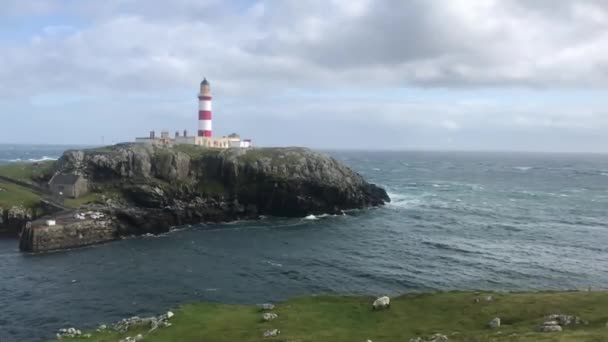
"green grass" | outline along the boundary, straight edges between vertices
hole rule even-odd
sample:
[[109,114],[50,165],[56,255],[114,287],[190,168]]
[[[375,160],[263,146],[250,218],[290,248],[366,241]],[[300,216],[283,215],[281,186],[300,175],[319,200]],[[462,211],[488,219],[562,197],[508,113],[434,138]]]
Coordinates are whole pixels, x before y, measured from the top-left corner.
[[[461,292],[409,295],[393,299],[389,310],[376,312],[371,309],[372,298],[329,296],[298,298],[279,304],[275,311],[280,317],[272,322],[262,322],[260,312],[253,306],[213,304],[205,303],[185,305],[176,310],[172,327],[158,330],[146,336],[145,341],[157,342],[216,341],[220,342],[237,341],[289,341],[293,342],[318,341],[346,342],[371,340],[375,342],[394,341],[408,341],[415,336],[424,336],[440,333],[448,336],[451,341],[608,341],[608,310],[608,292],[525,293],[493,294],[494,301],[476,303],[474,299],[483,295]],[[540,333],[535,331],[545,315],[556,313],[576,315],[588,321],[588,325],[567,327],[561,333]],[[124,334],[112,332],[94,333],[90,341],[116,341],[124,337],[146,332],[144,328]],[[487,322],[496,317],[501,317],[503,324],[501,328],[494,330],[487,328]],[[277,338],[262,338],[263,332],[268,329],[279,329],[282,334]]]
[[0,166],[0,175],[25,182],[32,183],[39,180],[50,180],[55,166],[55,161],[45,161],[37,163],[16,163]]
[[75,199],[70,198],[66,198],[64,201],[64,206],[70,208],[78,208],[84,204],[93,203],[100,201],[101,201],[102,195],[103,194],[93,192],[82,196]]
[[31,208],[38,204],[41,198],[30,190],[26,188],[10,183],[0,181],[0,207],[7,208],[16,205],[21,205],[27,208]]

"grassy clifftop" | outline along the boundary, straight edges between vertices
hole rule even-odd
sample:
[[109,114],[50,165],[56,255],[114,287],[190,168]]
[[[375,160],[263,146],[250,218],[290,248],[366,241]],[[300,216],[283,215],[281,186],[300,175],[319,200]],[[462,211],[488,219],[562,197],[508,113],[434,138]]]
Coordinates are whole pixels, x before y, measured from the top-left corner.
[[[118,333],[111,330],[94,333],[88,341],[117,341],[128,336],[144,335],[144,341],[160,342],[177,341],[183,342],[190,341],[299,341],[363,342],[370,340],[374,342],[407,341],[416,337],[422,337],[422,341],[429,341],[428,337],[435,334],[445,335],[451,341],[608,341],[608,310],[608,292],[523,293],[497,294],[459,292],[432,294],[408,295],[393,299],[390,308],[384,311],[372,311],[371,304],[374,298],[325,296],[294,299],[280,304],[273,310],[279,317],[271,322],[262,322],[262,312],[255,306],[212,304],[195,304],[185,305],[176,310],[171,327],[159,329],[148,334],[149,327],[133,328],[125,333]],[[550,314],[564,314],[578,316],[588,324],[566,325],[562,332],[542,333],[537,329]],[[502,318],[502,327],[494,329],[488,328],[488,322],[496,317]],[[281,332],[278,337],[263,338],[264,331],[277,329]],[[489,294],[492,298],[487,300]]]
[[[26,184],[34,185],[38,182],[50,179],[54,166],[53,160],[39,163],[17,163],[0,166],[0,176],[12,179],[19,182]],[[26,208],[32,208],[36,206],[41,199],[40,195],[31,189],[2,179],[0,179],[0,207],[8,208],[12,206],[22,206]]]

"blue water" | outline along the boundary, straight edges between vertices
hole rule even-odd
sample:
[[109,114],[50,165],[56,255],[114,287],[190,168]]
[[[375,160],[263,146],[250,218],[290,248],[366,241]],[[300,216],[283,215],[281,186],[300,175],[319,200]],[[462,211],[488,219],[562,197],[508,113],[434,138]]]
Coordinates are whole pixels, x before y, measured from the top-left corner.
[[[316,220],[296,219],[272,219],[188,228],[158,237],[141,237],[93,247],[40,255],[20,254],[15,240],[0,240],[0,337],[2,341],[45,340],[59,328],[73,326],[84,328],[134,315],[154,314],[188,301],[212,301],[236,303],[254,303],[281,300],[292,296],[323,293],[361,293],[375,295],[442,289],[540,290],[547,289],[604,288],[608,281],[608,155],[598,155],[426,152],[357,152],[331,151],[331,155],[346,163],[370,180],[387,188],[394,202],[384,208],[352,212],[342,217],[324,217]],[[29,151],[32,157],[58,155],[49,152]],[[24,155],[12,154],[15,158],[30,159]]]

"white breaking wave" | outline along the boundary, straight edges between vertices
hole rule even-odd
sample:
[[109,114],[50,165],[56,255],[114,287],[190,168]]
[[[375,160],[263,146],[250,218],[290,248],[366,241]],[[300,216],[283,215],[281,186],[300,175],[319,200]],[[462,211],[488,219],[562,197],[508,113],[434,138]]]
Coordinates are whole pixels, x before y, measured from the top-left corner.
[[334,217],[344,216],[347,215],[343,212],[342,214],[326,214],[328,213],[317,215],[309,215],[303,218],[303,220],[318,220],[323,218]]
[[512,168],[520,171],[524,171],[524,172],[529,170],[533,168],[534,167],[528,166],[516,166],[518,167],[514,167]]
[[386,204],[387,207],[400,208],[412,208],[422,204],[422,200],[420,198],[416,198],[409,195],[394,193],[388,192],[389,197],[391,200],[391,202]]
[[37,159],[33,158],[27,159],[15,158],[17,159],[0,159],[0,161],[4,161],[12,163],[23,162],[31,162],[29,163],[47,161],[56,160],[59,158],[57,157],[42,156],[44,157]]

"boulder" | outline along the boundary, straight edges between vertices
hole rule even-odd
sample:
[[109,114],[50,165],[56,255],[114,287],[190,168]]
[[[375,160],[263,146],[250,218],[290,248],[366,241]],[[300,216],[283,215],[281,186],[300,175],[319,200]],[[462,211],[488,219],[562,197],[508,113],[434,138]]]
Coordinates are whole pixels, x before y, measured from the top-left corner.
[[548,321],[539,327],[539,331],[542,332],[561,332],[563,329],[560,325],[556,324],[558,322],[552,321]]
[[449,338],[445,335],[437,333],[436,334],[426,337],[414,337],[410,339],[410,342],[448,342]]
[[390,306],[390,299],[388,296],[384,296],[375,300],[372,305],[373,309],[376,310],[388,309]]
[[493,319],[488,323],[488,325],[491,329],[495,329],[500,327],[501,325],[501,319],[498,317],[497,317]]
[[269,311],[274,310],[275,306],[275,305],[268,303],[264,303],[266,304],[262,304],[258,305],[261,311]]
[[263,335],[265,338],[274,337],[278,336],[280,333],[280,331],[276,329],[271,329],[273,330],[269,330],[265,331]]
[[274,313],[264,313],[262,316],[262,320],[268,322],[273,320],[279,317],[278,316],[278,315]]
[[77,329],[72,327],[73,328],[67,328],[59,329],[58,333],[56,335],[57,339],[69,338],[73,338],[82,336],[82,332],[81,331]]
[[545,318],[546,321],[554,321],[561,326],[576,325],[580,325],[582,324],[585,325],[589,323],[577,316],[561,314],[553,314],[546,317]]

